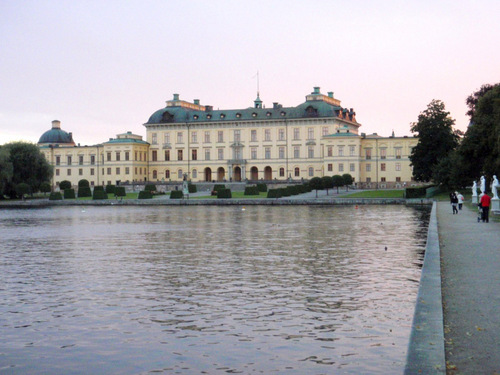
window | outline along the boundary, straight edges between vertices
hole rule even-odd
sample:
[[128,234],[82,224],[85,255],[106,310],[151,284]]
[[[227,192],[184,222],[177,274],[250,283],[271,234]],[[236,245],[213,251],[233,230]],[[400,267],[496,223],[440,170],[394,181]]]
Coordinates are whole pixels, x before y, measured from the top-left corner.
[[265,159],[270,159],[271,157],[271,149],[270,147],[266,147],[265,150]]
[[165,161],[170,161],[170,150],[165,150],[164,155],[165,153],[164,157],[165,155]]
[[271,130],[269,129],[265,129],[265,135],[264,140],[267,141],[271,141]]
[[197,151],[198,150],[194,149],[192,151],[192,160],[195,160],[193,161],[197,160]]
[[205,160],[210,160],[210,149],[205,149]]
[[308,128],[308,132],[307,135],[308,133],[307,139],[309,140],[313,140],[314,138],[314,128],[310,128],[312,127]]
[[224,142],[223,131],[218,131],[218,142]]
[[60,156],[56,156],[56,165],[60,165]]
[[281,128],[278,131],[278,140],[283,141],[285,140],[285,129]]
[[300,158],[300,146],[294,146],[294,158]]
[[395,166],[395,170],[397,171],[401,171],[401,163],[396,163]]
[[401,148],[395,148],[395,153],[396,159],[401,159],[401,152],[402,152]]
[[94,181],[90,181],[90,184],[93,188],[94,185]]
[[72,164],[72,156],[67,156],[67,164],[70,165]]
[[67,175],[70,176],[71,176],[71,169],[67,169]]
[[181,132],[177,132],[177,143],[183,143],[183,133]]
[[328,127],[323,127],[322,130],[322,136],[324,136],[328,135],[329,131],[328,133]]
[[84,156],[82,155],[80,155],[79,158],[79,165],[83,165],[84,160]]
[[380,149],[381,160],[382,159],[386,159],[387,155],[387,151],[384,147],[383,149]]
[[386,171],[386,163],[382,163],[380,164],[381,170],[382,171]]
[[328,157],[332,157],[333,155],[333,148],[332,146],[328,146],[327,151],[327,155]]
[[314,158],[314,148],[313,146],[309,146],[308,149],[308,158]]
[[152,178],[155,179],[157,179],[157,170],[153,170],[152,174]]
[[348,168],[350,168],[350,172],[355,172],[355,165],[354,163],[350,163],[350,167]]
[[90,175],[92,175],[93,176],[95,172],[94,168],[91,168],[90,171]]
[[135,173],[137,176],[137,167],[135,167]]
[[155,162],[157,161],[157,150],[153,150],[152,153],[152,161]]
[[284,159],[285,157],[285,147],[279,147],[279,157],[280,159]]
[[130,168],[129,167],[125,167],[125,174],[128,175],[130,174]]
[[251,159],[257,159],[257,148],[253,147],[252,149],[251,147]]
[[107,152],[107,161],[111,161],[111,152]]
[[170,144],[170,133],[165,133],[164,136],[164,143],[166,144]]
[[401,182],[401,177],[396,177],[396,182]]
[[57,168],[56,170],[55,173],[56,171],[56,176],[59,176],[60,172],[59,168],[58,170]]
[[91,165],[95,165],[95,155],[91,155],[90,158],[90,163]]
[[130,155],[129,151],[126,151],[125,154],[125,160],[128,161],[129,161],[129,155]]
[[344,146],[339,146],[338,152],[338,156],[344,156]]
[[371,149],[365,149],[365,155],[367,160],[370,160],[371,158]]
[[178,172],[178,179],[183,179],[183,174],[182,169],[179,169]]
[[344,170],[344,164],[343,163],[339,163],[339,172],[343,172]]
[[192,131],[191,134],[191,143],[197,143],[197,131]]
[[371,172],[371,164],[366,164],[366,172]]
[[167,170],[165,172],[165,178],[170,178],[170,172],[171,171]]
[[157,133],[152,133],[152,144],[155,144],[153,145],[157,144]]
[[240,142],[241,140],[241,131],[239,129],[235,129],[237,130],[234,130],[234,142]]
[[204,142],[206,143],[210,143],[210,131],[205,131],[204,136]]
[[355,146],[349,146],[349,155],[351,156],[355,156]]
[[[224,158],[224,149],[222,148],[220,148],[216,151],[218,151],[218,160],[223,160]],[[236,155],[235,154],[235,159],[237,159]],[[235,150],[236,152],[236,149]]]
[[137,161],[138,159],[138,153],[136,150],[135,155],[135,159],[133,160]]
[[369,177],[367,177],[366,180],[367,183],[370,183],[371,182],[371,178]]
[[256,142],[257,140],[257,131],[255,130],[251,130],[251,140],[252,142]]
[[381,182],[386,182],[386,177],[381,177]]
[[83,170],[81,167],[79,170],[79,175],[82,176],[83,174]]
[[110,175],[111,175],[111,168],[107,168],[107,174]]
[[177,156],[178,161],[182,161],[183,159],[183,150],[178,150],[178,158]]
[[280,177],[284,177],[285,176],[285,172],[283,167],[282,167],[279,169],[279,173]]
[[296,177],[300,177],[300,170],[297,166],[294,170],[294,176]]
[[333,164],[329,163],[331,164],[328,164],[328,168],[327,168],[329,172],[332,172],[333,170]]
[[300,128],[294,128],[293,133],[293,139],[295,140],[299,140],[300,138]]
[[197,178],[197,171],[198,170],[194,169],[192,171],[192,176],[193,178]]
[[309,167],[308,171],[309,177],[315,176],[314,175],[314,171],[313,167]]
[[120,173],[120,169],[118,166],[116,169],[116,175],[119,175]]

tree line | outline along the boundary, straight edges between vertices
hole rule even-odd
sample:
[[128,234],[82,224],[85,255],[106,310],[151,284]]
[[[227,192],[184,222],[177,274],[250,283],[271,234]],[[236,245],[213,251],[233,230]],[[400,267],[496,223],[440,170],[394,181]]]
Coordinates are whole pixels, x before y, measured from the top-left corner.
[[477,91],[468,96],[466,100],[470,122],[465,133],[453,128],[455,121],[445,109],[445,104],[439,100],[432,100],[425,110],[418,115],[418,121],[412,124],[411,131],[417,135],[419,139],[417,146],[413,148],[410,157],[414,179],[423,182],[433,182],[447,188],[464,188],[471,185],[483,175],[490,181],[494,175],[500,174],[500,83],[492,85],[487,83]]

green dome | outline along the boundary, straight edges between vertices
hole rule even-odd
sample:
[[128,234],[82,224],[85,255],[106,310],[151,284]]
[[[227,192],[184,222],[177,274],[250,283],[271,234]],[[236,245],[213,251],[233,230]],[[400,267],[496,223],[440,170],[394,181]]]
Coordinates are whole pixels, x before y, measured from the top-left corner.
[[39,139],[38,144],[70,144],[75,145],[72,137],[72,133],[68,133],[60,129],[60,122],[55,119],[52,123],[52,128],[44,133]]

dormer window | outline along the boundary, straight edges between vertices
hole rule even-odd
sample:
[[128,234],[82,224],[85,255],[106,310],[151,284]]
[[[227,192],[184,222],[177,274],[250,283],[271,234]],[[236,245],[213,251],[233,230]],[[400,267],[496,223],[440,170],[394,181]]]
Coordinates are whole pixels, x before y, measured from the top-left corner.
[[241,113],[237,113],[236,116],[237,118],[241,118]]
[[281,111],[280,114],[282,117],[286,116],[286,112],[285,111]]
[[272,113],[271,112],[267,112],[266,115],[267,117],[271,117],[272,115]]
[[172,114],[167,111],[163,113],[161,121],[162,123],[166,123],[173,122],[174,118],[174,116]]
[[220,118],[223,119],[227,116],[223,113],[221,115],[220,113]]
[[193,117],[196,121],[199,117],[198,115],[194,115]]
[[306,115],[309,117],[317,117],[318,115],[318,110],[315,108],[311,106],[310,106],[306,108]]
[[255,112],[253,112],[252,115],[252,117],[257,117],[257,113]]
[[207,116],[207,119],[211,119],[212,117],[212,115],[211,114],[207,114],[206,118]]

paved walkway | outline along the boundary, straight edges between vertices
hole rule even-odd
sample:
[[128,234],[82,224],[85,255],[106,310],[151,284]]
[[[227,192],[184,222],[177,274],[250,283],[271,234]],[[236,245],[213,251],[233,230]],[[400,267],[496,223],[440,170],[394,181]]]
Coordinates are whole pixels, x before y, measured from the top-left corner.
[[465,207],[457,215],[453,215],[451,205],[447,202],[438,202],[437,213],[442,266],[442,287],[446,359],[447,363],[447,374],[479,374],[500,375],[500,223],[491,221],[491,213],[489,223],[477,223],[477,210]]

